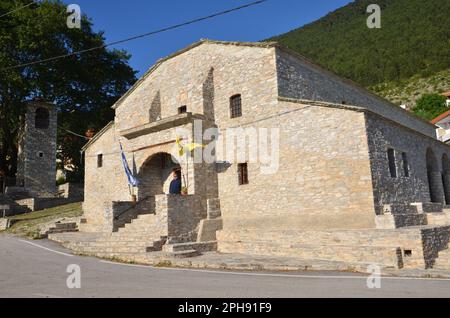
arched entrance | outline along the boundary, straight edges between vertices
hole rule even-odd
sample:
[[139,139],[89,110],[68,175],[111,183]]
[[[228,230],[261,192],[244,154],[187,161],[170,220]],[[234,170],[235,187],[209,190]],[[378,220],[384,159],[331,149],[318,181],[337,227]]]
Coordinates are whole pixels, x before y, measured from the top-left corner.
[[429,148],[426,155],[427,172],[429,188],[431,202],[436,203],[444,203],[443,200],[444,198],[442,188],[442,177],[441,173],[439,169],[438,162],[434,153],[433,150]]
[[141,167],[138,175],[140,181],[140,185],[138,189],[138,196],[139,200],[147,200],[148,198],[163,194],[168,194],[171,181],[172,181],[172,173],[174,169],[182,169],[178,163],[174,162],[171,155],[167,153],[159,153],[150,157]]
[[445,203],[450,206],[450,160],[446,154],[444,154],[442,160],[442,168],[443,170],[442,175],[443,187],[445,199]]

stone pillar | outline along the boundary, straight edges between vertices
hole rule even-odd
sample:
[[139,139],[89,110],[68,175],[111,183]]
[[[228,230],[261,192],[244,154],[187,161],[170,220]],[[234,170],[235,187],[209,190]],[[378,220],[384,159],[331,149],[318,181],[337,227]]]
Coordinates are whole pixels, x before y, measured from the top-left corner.
[[446,205],[450,205],[450,173],[444,173],[442,177],[443,182],[443,186],[445,199],[445,203]]
[[443,189],[442,176],[440,172],[438,171],[430,171],[429,173],[428,171],[428,176],[430,191],[430,201],[434,203],[444,203],[444,193]]

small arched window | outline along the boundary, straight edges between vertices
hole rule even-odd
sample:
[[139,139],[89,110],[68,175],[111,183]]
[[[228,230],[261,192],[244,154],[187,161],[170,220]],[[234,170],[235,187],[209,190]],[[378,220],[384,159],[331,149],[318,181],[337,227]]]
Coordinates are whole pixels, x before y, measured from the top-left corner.
[[35,117],[35,128],[40,129],[48,129],[49,125],[49,113],[48,109],[44,108],[39,108],[36,110]]

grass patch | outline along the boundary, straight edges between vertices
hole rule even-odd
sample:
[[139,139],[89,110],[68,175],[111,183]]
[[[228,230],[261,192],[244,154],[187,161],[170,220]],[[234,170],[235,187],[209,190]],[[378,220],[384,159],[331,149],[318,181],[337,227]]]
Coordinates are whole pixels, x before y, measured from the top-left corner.
[[30,238],[35,239],[39,238],[40,229],[50,222],[63,218],[67,218],[78,217],[82,215],[82,203],[73,203],[70,204],[25,214],[11,217],[8,217],[11,221],[13,225],[4,233],[7,233]]

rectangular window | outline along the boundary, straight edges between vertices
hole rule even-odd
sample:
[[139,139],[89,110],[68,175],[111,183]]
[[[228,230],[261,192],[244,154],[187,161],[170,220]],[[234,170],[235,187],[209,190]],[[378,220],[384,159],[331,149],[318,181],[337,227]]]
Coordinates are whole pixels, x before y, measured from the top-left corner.
[[187,106],[182,106],[178,108],[178,114],[182,114],[187,113]]
[[408,157],[406,153],[404,151],[402,154],[402,158],[404,173],[405,177],[409,177],[410,175],[409,166]]
[[392,178],[397,178],[397,170],[395,156],[395,150],[393,149],[388,149],[387,153],[388,157],[389,167],[390,174]]
[[242,102],[241,95],[235,95],[230,98],[230,115],[232,119],[235,118],[242,117]]
[[98,154],[97,157],[97,166],[98,168],[102,168],[103,166],[103,154]]
[[244,164],[239,164],[238,167],[239,185],[245,185],[249,184],[248,173],[248,164],[246,163],[242,163]]

